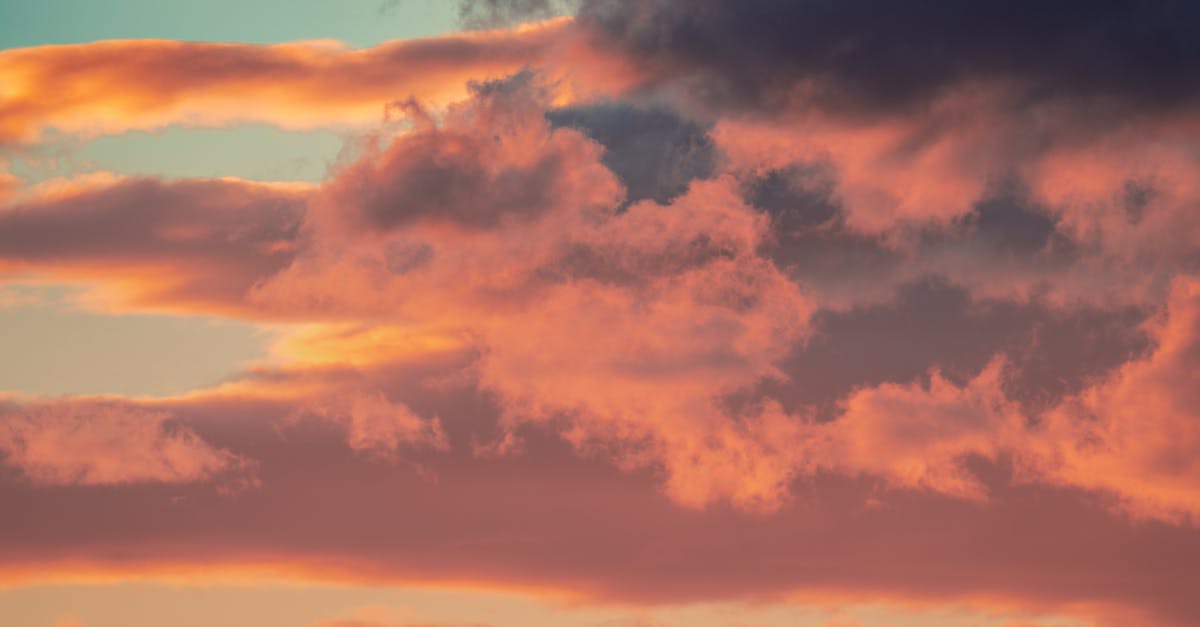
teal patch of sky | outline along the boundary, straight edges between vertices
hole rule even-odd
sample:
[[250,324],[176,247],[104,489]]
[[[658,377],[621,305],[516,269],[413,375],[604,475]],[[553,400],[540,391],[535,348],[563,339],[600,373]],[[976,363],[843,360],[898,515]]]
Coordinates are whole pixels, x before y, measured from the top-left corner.
[[150,314],[108,315],[84,309],[76,303],[79,288],[24,284],[0,285],[0,391],[35,395],[74,395],[115,394],[133,396],[162,396],[178,394],[218,383],[253,362],[265,358],[273,337],[269,332],[248,323],[201,316]]
[[200,1],[138,0],[0,0],[0,48],[91,42],[106,39],[156,38],[195,41],[220,41],[258,43],[271,43],[309,39],[338,39],[354,47],[367,47],[386,40],[429,36],[456,30],[458,26],[458,4],[451,0],[207,0]]
[[123,174],[183,178],[205,178],[229,176],[262,181],[318,181],[324,178],[330,165],[335,161],[345,142],[345,134],[329,129],[290,131],[266,125],[245,125],[227,128],[201,128],[174,126],[154,131],[133,131],[84,141],[49,133],[40,144],[12,156],[9,171],[30,183],[56,177],[67,177],[99,171]]

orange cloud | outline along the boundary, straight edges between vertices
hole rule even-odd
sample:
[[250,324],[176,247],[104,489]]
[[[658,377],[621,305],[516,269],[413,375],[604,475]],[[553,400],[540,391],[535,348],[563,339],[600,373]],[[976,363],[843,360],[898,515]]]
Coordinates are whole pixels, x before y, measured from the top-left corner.
[[1026,412],[1005,393],[1004,362],[996,359],[978,376],[959,387],[933,371],[929,386],[888,384],[858,390],[841,402],[842,412],[835,420],[815,428],[809,441],[822,443],[807,450],[807,463],[853,474],[860,473],[879,477],[898,487],[925,489],[953,496],[976,499],[987,498],[987,489],[964,465],[971,457],[996,461],[1003,455],[1012,461],[1017,482],[1049,482],[1113,495],[1127,512],[1137,517],[1194,524],[1200,517],[1200,469],[1194,460],[1200,444],[1195,408],[1200,406],[1195,379],[1200,338],[1200,280],[1184,276],[1174,282],[1164,313],[1148,325],[1155,347],[1150,354],[1129,361],[1100,380],[1042,412]]
[[219,475],[244,469],[247,461],[225,450],[213,447],[188,428],[171,424],[169,414],[141,409],[112,402],[69,401],[56,403],[40,403],[6,408],[0,415],[0,449],[4,454],[4,462],[19,469],[26,477],[41,485],[105,485],[135,483],[184,483],[208,480]]
[[[807,293],[763,253],[773,242],[772,223],[744,202],[736,175],[695,182],[667,207],[647,201],[617,211],[623,188],[601,161],[601,147],[574,129],[552,128],[543,114],[555,95],[544,79],[527,72],[502,81],[471,84],[472,98],[436,114],[413,104],[408,110],[412,129],[366,149],[318,190],[228,180],[171,182],[121,179],[42,186],[0,214],[0,253],[12,267],[76,278],[102,277],[131,304],[225,311],[247,316],[324,321],[284,335],[277,353],[305,367],[352,366],[369,369],[398,360],[477,355],[471,369],[478,385],[498,396],[509,441],[522,424],[558,424],[576,448],[610,458],[626,469],[661,469],[669,495],[694,507],[725,499],[761,511],[780,507],[792,480],[821,469],[882,478],[897,486],[979,499],[987,492],[963,467],[972,456],[989,460],[1044,445],[1054,452],[1061,437],[1024,428],[1021,409],[1003,393],[1000,361],[962,388],[934,374],[929,386],[891,384],[862,389],[846,398],[837,421],[819,426],[807,409],[787,409],[767,396],[735,409],[726,400],[766,381],[788,379],[779,364],[810,332],[809,316],[824,295]],[[288,398],[307,397],[346,428],[353,448],[390,455],[407,442],[444,448],[441,430],[368,386],[342,396],[317,379],[297,389],[276,389]],[[777,168],[796,158],[785,134],[777,149],[748,135],[717,130],[737,172]],[[910,276],[942,270],[976,287],[981,266],[908,257]],[[883,159],[909,131],[902,129],[863,149],[873,164],[912,170],[922,162]],[[275,389],[271,383],[241,381],[225,387],[245,393]],[[1053,202],[1052,188],[1040,183],[1035,193]],[[1047,280],[1036,268],[1016,280]],[[1037,464],[1058,453],[1040,452]],[[967,168],[964,181],[981,175]]]
[[[1071,103],[1050,101],[1028,108],[1009,84],[966,82],[948,89],[919,111],[908,115],[851,116],[818,108],[801,108],[772,117],[720,117],[710,134],[726,159],[725,169],[747,180],[789,168],[822,168],[829,176],[809,186],[809,194],[828,183],[830,204],[838,211],[826,223],[803,226],[796,235],[802,243],[823,244],[836,236],[872,247],[889,262],[845,278],[841,266],[796,269],[826,306],[840,308],[890,299],[896,285],[934,275],[968,287],[974,296],[1027,302],[1041,299],[1067,309],[1083,303],[1160,303],[1174,274],[1193,267],[1192,245],[1200,228],[1192,208],[1200,199],[1196,181],[1200,172],[1190,148],[1198,137],[1194,112],[1184,111],[1158,117],[1120,118],[1101,125],[1079,115]],[[1024,204],[1020,211],[1009,207],[989,220],[979,216],[1000,189],[1011,193],[999,202]]]
[[10,198],[15,196],[19,190],[23,187],[23,182],[19,178],[7,171],[7,163],[0,161],[0,206],[8,202]]
[[[553,588],[600,599],[652,602],[849,590],[855,595],[947,599],[993,594],[1033,606],[1091,607],[1107,602],[1166,623],[1190,624],[1200,615],[1192,580],[1200,551],[1199,430],[1200,294],[1194,116],[1185,111],[1075,122],[1077,100],[1029,102],[1008,82],[956,80],[925,93],[913,110],[836,112],[802,102],[807,84],[794,85],[780,109],[722,115],[652,82],[671,67],[638,68],[599,52],[566,19],[513,30],[390,43],[357,52],[321,42],[265,46],[127,41],[0,51],[0,142],[33,142],[52,129],[84,135],[183,123],[219,125],[255,121],[294,127],[368,123],[388,108],[394,124],[365,138],[320,186],[93,176],[26,187],[0,173],[0,273],[91,284],[110,307],[213,313],[281,324],[274,359],[209,390],[153,401],[74,399],[13,403],[0,410],[0,448],[8,474],[0,477],[0,566],[12,571],[118,573],[260,564],[298,576],[359,582],[442,581]],[[689,138],[654,155],[712,149],[712,166],[680,168],[671,201],[627,202],[619,142],[590,127],[652,105],[716,116],[686,123],[675,112],[645,118]],[[1087,327],[1057,352],[1118,343],[1083,367],[1043,359],[1058,332],[1077,322]],[[262,482],[254,500],[213,493],[210,483],[223,478]],[[554,107],[622,93],[632,101],[555,117]],[[115,505],[102,521],[67,517],[102,491]],[[1157,306],[1163,311],[1143,327],[1150,345],[1112,340]],[[1092,504],[1099,494],[1132,515],[1174,524],[1141,525]],[[1045,396],[1014,391],[1017,373],[1045,377]],[[756,199],[751,190],[786,178],[778,198]],[[807,351],[822,338],[854,345]]]
[[178,122],[211,125],[257,121],[296,127],[372,122],[381,117],[383,104],[414,93],[435,101],[460,94],[467,79],[503,75],[541,58],[565,26],[562,22],[516,31],[444,36],[420,40],[391,42],[363,50],[349,50],[334,42],[316,42],[264,45],[135,40],[16,49],[0,52],[0,78],[6,86],[0,98],[0,141],[32,141],[48,128],[83,134],[112,133],[134,128],[155,128]]
[[986,498],[986,489],[963,465],[967,457],[972,455],[993,460],[1021,436],[1023,416],[1018,406],[1006,397],[1001,387],[1004,362],[995,359],[984,371],[966,385],[961,387],[949,382],[938,372],[931,373],[929,386],[889,384],[859,390],[842,402],[843,413],[825,428],[832,431],[829,446],[820,451],[825,464],[853,473],[866,473],[882,477],[898,487],[928,489],[953,496],[976,499]]
[[0,50],[0,143],[36,141],[48,129],[86,136],[183,124],[216,126],[261,121],[289,128],[374,124],[382,118],[385,104],[415,96],[428,103],[444,104],[464,96],[466,82],[504,76],[527,66],[554,66],[553,73],[562,80],[562,97],[571,98],[620,87],[624,70],[618,61],[606,61],[582,46],[569,19],[557,19],[507,30],[445,35],[424,39],[393,41],[357,51],[330,40],[266,45],[145,40],[120,40]]
[[[791,430],[787,419],[768,409],[735,427],[720,406],[720,397],[764,378],[782,376],[774,366],[803,335],[811,306],[797,287],[757,251],[766,236],[766,222],[739,199],[732,179],[699,184],[667,208],[648,201],[617,212],[622,188],[600,161],[600,147],[573,129],[551,129],[543,114],[551,96],[532,75],[522,74],[505,81],[474,86],[474,100],[450,108],[440,123],[427,118],[386,147],[343,169],[324,189],[307,224],[313,243],[288,268],[257,287],[252,296],[261,306],[324,316],[389,320],[397,329],[470,338],[481,354],[476,366],[481,385],[501,395],[509,427],[566,418],[577,446],[616,443],[619,462],[630,467],[664,465],[671,495],[696,506],[727,498],[753,507],[775,508],[793,469],[765,455],[772,430]],[[620,339],[597,345],[598,336]]]
[[351,449],[387,459],[395,459],[399,448],[410,446],[424,446],[439,450],[446,450],[449,443],[438,419],[425,420],[416,415],[405,405],[391,401],[378,391],[371,393],[358,391],[328,400],[318,401],[316,411],[324,417],[343,424],[347,434],[347,442]]
[[244,311],[243,296],[249,287],[287,264],[299,243],[295,240],[309,192],[307,186],[250,182],[234,179],[166,181],[109,176],[68,183],[53,182],[30,189],[16,202],[0,208],[0,274],[29,273],[54,280],[88,282],[108,292],[108,306],[121,305],[151,309]]
[[1200,447],[1200,279],[1185,277],[1175,280],[1163,315],[1149,325],[1156,344],[1152,354],[1129,362],[1102,381],[1060,404],[1046,415],[1038,436],[1058,444],[1038,469],[1052,480],[1113,493],[1126,509],[1136,516],[1197,523],[1200,519],[1200,464],[1196,454]]

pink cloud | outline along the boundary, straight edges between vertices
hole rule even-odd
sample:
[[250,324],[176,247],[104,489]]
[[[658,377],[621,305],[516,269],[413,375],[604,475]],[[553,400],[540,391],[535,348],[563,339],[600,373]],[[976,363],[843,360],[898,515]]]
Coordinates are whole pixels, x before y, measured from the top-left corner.
[[938,372],[931,373],[928,386],[917,384],[886,384],[856,391],[842,402],[843,414],[824,427],[831,432],[829,446],[819,451],[823,464],[852,473],[867,473],[884,478],[897,487],[926,489],[958,497],[977,499],[986,498],[986,488],[963,466],[968,456],[977,456],[993,460],[1023,434],[1023,416],[1019,407],[1006,397],[1001,387],[1004,363],[995,359],[983,372],[962,387],[949,382]]
[[422,419],[404,404],[391,401],[378,391],[371,392],[355,391],[328,401],[318,401],[318,413],[327,419],[342,424],[346,430],[347,442],[351,449],[386,459],[395,459],[401,448],[417,446],[443,450],[448,448],[447,438],[437,418],[430,420]]
[[1174,281],[1164,313],[1149,325],[1156,344],[1152,354],[1129,362],[1103,380],[1057,406],[1045,416],[1039,435],[1058,444],[1040,470],[1055,481],[1113,493],[1128,511],[1137,516],[1195,523],[1200,520],[1200,465],[1195,454],[1200,448],[1200,395],[1197,376],[1200,371],[1200,279],[1183,277]]
[[[183,121],[213,125],[260,119],[289,127],[365,122],[391,100],[416,93],[319,187],[211,180],[88,179],[23,189],[0,179],[0,271],[95,283],[112,291],[114,307],[171,309],[298,323],[276,347],[282,366],[262,366],[212,390],[152,402],[73,400],[16,404],[0,417],[2,459],[30,483],[0,486],[25,505],[4,529],[6,563],[14,572],[263,566],[348,581],[438,581],[554,587],[605,600],[740,598],[811,591],[947,600],[993,595],[1040,607],[1115,605],[1184,625],[1200,615],[1190,587],[1200,515],[1196,382],[1200,283],[1194,278],[1197,186],[1189,117],[1127,118],[1102,131],[1080,122],[1061,101],[1017,107],[1009,84],[968,82],[948,87],[911,115],[852,116],[800,106],[772,118],[733,114],[713,121],[719,165],[668,203],[629,203],[604,146],[579,129],[553,126],[546,113],[564,103],[619,92],[637,73],[585,46],[566,43],[572,24],[557,22],[527,29],[390,44],[358,52],[314,43],[271,46],[120,42],[0,52],[0,75],[17,77],[0,140],[29,141],[47,129],[96,134]],[[954,330],[939,334],[937,307],[902,309],[898,289],[932,277],[962,291],[962,309],[991,307],[1016,320],[1032,303],[1071,322],[1079,312],[1163,311],[1144,328],[1153,348],[1115,368],[1102,363],[1047,400],[1013,393],[1014,332],[968,367],[950,367]],[[894,369],[861,363],[837,381],[861,377],[828,407],[779,392],[834,380],[802,375],[852,362],[806,363],[804,350],[835,314],[914,316],[888,328],[896,335],[926,328],[932,363]],[[827,172],[829,216],[796,226],[750,201],[746,188],[771,172],[813,166]],[[97,531],[61,517],[101,485],[123,504]],[[195,485],[249,472],[262,481],[261,501],[212,500]],[[913,346],[878,332],[860,353],[882,363]],[[1000,179],[1016,181],[1010,203],[986,214]],[[1146,525],[1093,506],[1108,498]],[[551,67],[491,81],[531,62]],[[666,91],[653,96],[687,109],[687,98]],[[574,75],[552,53],[587,66]],[[136,86],[119,94],[102,86],[117,80]],[[589,74],[604,79],[590,92],[581,85]]]
[[[253,296],[266,308],[308,309],[314,315],[383,317],[398,328],[472,337],[481,354],[477,367],[481,384],[501,396],[509,426],[566,419],[575,444],[586,449],[590,440],[619,444],[618,463],[631,467],[664,465],[670,494],[695,506],[723,499],[768,508],[776,506],[792,469],[760,454],[772,446],[761,437],[789,427],[786,419],[767,409],[743,426],[732,426],[719,397],[779,373],[775,365],[804,334],[811,306],[798,288],[757,251],[766,236],[766,221],[740,201],[730,178],[698,185],[667,208],[648,201],[617,212],[621,188],[601,163],[599,146],[572,129],[551,129],[543,115],[550,95],[528,74],[507,81],[476,86],[474,100],[455,106],[437,123],[418,110],[415,130],[343,170],[326,187],[308,225],[314,243],[289,268],[257,288]],[[444,190],[468,190],[449,198]],[[489,193],[468,193],[475,185]]]
[[33,482],[48,485],[107,485],[137,483],[188,483],[208,480],[223,474],[245,469],[247,462],[233,453],[212,446],[186,427],[170,423],[170,414],[109,401],[63,401],[54,403],[39,403],[7,408],[0,416],[0,447],[6,464],[17,468]]

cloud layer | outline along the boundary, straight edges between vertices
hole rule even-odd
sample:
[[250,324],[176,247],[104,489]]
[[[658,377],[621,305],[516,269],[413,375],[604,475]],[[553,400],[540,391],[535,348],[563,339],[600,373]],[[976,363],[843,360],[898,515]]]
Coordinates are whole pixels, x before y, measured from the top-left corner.
[[[163,399],[12,397],[0,410],[0,492],[19,514],[0,520],[0,568],[14,578],[87,571],[164,572],[214,566],[279,569],[335,580],[549,587],[581,597],[639,603],[804,595],[937,602],[984,599],[1111,624],[1191,624],[1200,614],[1188,584],[1200,556],[1197,371],[1200,340],[1200,167],[1190,8],[1177,3],[919,4],[901,10],[878,3],[586,2],[574,18],[351,50],[324,43],[255,45],[125,41],[0,51],[0,142],[29,148],[51,131],[86,136],[175,123],[357,128],[321,184],[94,175],[34,184],[0,178],[0,278],[86,285],[98,313],[161,311],[239,318],[271,326],[272,360],[246,367],[217,386]],[[464,9],[480,24],[553,9],[545,2],[482,2]],[[60,514],[101,500],[112,514],[91,525]]]

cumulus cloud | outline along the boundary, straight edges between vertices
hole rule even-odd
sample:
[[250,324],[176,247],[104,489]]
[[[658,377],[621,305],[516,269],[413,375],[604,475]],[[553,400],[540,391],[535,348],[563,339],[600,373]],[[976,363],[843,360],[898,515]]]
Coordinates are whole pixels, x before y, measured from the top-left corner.
[[[769,446],[752,427],[738,424],[720,408],[719,395],[779,374],[773,365],[802,337],[811,308],[798,287],[757,251],[766,234],[766,220],[739,200],[733,179],[698,183],[667,207],[648,200],[621,210],[622,186],[600,160],[601,146],[570,127],[553,128],[545,117],[550,95],[527,73],[502,82],[476,85],[473,99],[453,108],[435,122],[418,109],[415,129],[347,167],[326,185],[309,225],[315,243],[286,270],[259,287],[254,295],[266,307],[312,307],[315,313],[387,317],[393,324],[456,331],[475,337],[481,352],[477,365],[481,385],[501,395],[510,424],[566,419],[579,446],[589,441],[645,443],[628,452],[615,448],[621,464],[665,466],[672,494],[696,506],[721,498],[774,505],[791,471],[783,464],[760,465],[755,451]],[[787,430],[786,419],[765,416],[754,420]],[[721,461],[723,451],[739,457],[743,464],[730,468]],[[489,193],[472,193],[471,180]]]
[[[115,308],[186,310],[286,323],[272,358],[213,389],[155,402],[72,400],[10,404],[0,417],[2,459],[26,482],[0,482],[24,507],[0,526],[14,568],[39,564],[39,551],[111,563],[114,548],[158,566],[211,560],[330,567],[370,580],[483,581],[577,589],[607,600],[669,600],[840,590],[925,598],[1010,597],[1055,608],[1114,602],[1180,625],[1200,617],[1189,578],[1200,553],[1195,380],[1200,293],[1199,200],[1191,8],[1176,3],[920,4],[588,0],[574,19],[351,51],[323,44],[246,45],[115,42],[0,52],[0,76],[18,77],[0,102],[0,141],[32,141],[49,128],[91,134],[178,121],[218,124],[257,119],[288,126],[362,123],[393,101],[386,126],[356,139],[320,186],[98,177],[30,186],[0,180],[0,272],[110,287]],[[63,521],[23,548],[16,531],[68,508],[93,484],[118,492],[137,528],[108,529],[102,542]],[[264,500],[190,509],[204,483],[245,468],[260,463]],[[545,13],[552,2],[471,3],[483,22]],[[165,483],[186,496],[170,505],[123,485]],[[436,486],[403,472],[402,459],[440,476]],[[138,543],[147,527],[161,533],[162,543]],[[134,85],[119,95],[98,85]]]

